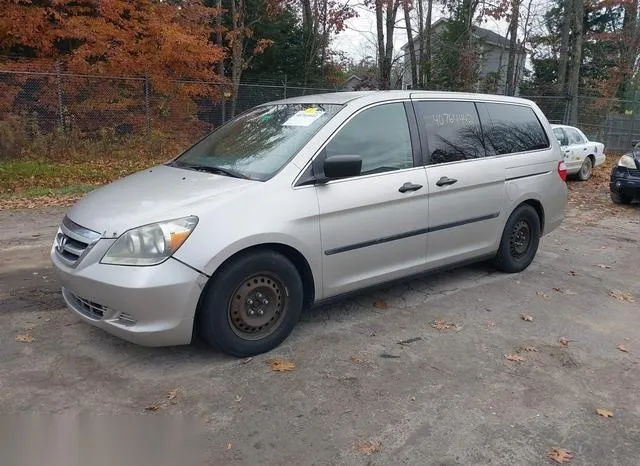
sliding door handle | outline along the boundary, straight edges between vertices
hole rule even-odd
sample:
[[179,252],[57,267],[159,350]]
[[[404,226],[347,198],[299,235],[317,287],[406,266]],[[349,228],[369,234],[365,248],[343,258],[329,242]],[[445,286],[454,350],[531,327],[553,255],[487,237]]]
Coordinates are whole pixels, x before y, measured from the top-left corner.
[[445,176],[443,176],[436,182],[436,186],[442,186],[455,184],[457,181],[457,179],[449,178]]
[[409,182],[405,182],[399,189],[399,192],[404,193],[410,191],[416,191],[422,188],[423,186],[418,184],[414,184]]

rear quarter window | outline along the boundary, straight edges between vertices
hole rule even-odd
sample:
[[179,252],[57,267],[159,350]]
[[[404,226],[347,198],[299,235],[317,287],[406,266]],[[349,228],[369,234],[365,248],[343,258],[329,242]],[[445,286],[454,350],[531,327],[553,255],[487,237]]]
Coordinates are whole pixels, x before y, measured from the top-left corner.
[[547,149],[550,145],[548,137],[541,123],[532,108],[522,105],[494,103],[481,104],[484,110],[481,114],[483,118],[482,124],[486,143],[491,146],[495,154],[499,155]]

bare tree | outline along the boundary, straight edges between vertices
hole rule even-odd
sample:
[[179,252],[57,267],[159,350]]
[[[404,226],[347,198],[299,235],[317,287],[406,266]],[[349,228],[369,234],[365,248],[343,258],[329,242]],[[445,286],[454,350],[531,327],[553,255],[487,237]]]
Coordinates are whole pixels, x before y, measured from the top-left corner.
[[505,91],[505,95],[514,95],[516,82],[515,76],[516,66],[516,57],[520,49],[518,41],[517,42],[520,13],[520,0],[511,0],[511,16],[510,18],[508,32],[510,39],[509,51],[507,65],[507,71]]
[[[411,12],[411,4],[410,0],[403,0],[403,5],[405,25],[407,36],[409,53],[411,72],[411,84],[413,89],[418,88],[418,77],[417,60],[412,28],[411,23],[410,10]],[[418,34],[418,41],[421,42],[421,38]]]
[[580,69],[582,62],[583,32],[583,25],[585,9],[584,0],[573,0],[572,43],[569,77],[567,84],[568,93],[567,94],[567,103],[565,117],[566,124],[576,125],[578,117],[578,96],[580,77]]
[[573,0],[563,0],[563,17],[561,33],[561,38],[558,65],[558,95],[566,95],[566,85],[567,71],[569,59],[569,45],[570,35],[573,17]]
[[395,23],[400,0],[375,0],[375,10],[378,48],[379,78],[379,88],[388,90],[391,86],[391,72],[393,53],[393,36],[395,28]]

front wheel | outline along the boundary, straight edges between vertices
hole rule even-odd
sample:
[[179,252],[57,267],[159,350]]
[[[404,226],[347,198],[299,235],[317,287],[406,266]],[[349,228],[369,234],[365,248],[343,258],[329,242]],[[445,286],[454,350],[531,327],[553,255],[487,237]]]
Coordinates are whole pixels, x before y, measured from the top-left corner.
[[198,324],[199,333],[206,342],[226,353],[240,357],[252,356],[266,352],[276,347],[286,339],[298,321],[303,305],[303,287],[301,279],[295,266],[284,256],[274,251],[260,250],[240,256],[222,267],[207,287],[201,307]]
[[495,262],[497,268],[502,271],[508,273],[515,273],[520,272],[528,267],[535,257],[538,247],[541,235],[541,230],[540,219],[535,209],[531,205],[524,204],[515,209],[507,221],[502,236]]
[[582,165],[578,173],[578,179],[581,181],[586,181],[590,178],[592,174],[593,164],[592,160],[590,156],[589,156],[584,159],[584,160]]

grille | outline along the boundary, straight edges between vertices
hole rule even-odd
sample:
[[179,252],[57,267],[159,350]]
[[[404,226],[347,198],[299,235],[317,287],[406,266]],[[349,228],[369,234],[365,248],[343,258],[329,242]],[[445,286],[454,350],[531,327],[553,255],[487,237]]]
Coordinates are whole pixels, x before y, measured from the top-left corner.
[[80,297],[74,294],[69,293],[70,297],[74,300],[77,306],[75,308],[84,315],[92,319],[97,320],[101,320],[106,312],[110,309],[99,304]]
[[55,249],[58,256],[68,265],[74,267],[99,239],[101,235],[98,233],[80,226],[73,222],[67,217],[65,217],[60,228],[55,240]]
[[636,177],[640,177],[640,169],[628,169],[629,174],[632,176]]

